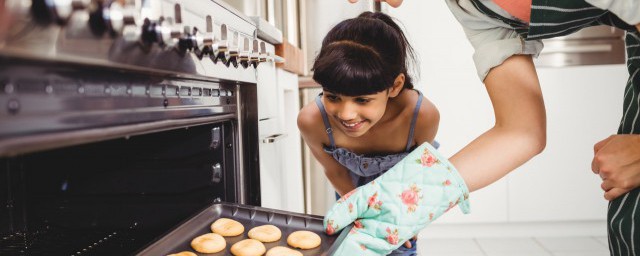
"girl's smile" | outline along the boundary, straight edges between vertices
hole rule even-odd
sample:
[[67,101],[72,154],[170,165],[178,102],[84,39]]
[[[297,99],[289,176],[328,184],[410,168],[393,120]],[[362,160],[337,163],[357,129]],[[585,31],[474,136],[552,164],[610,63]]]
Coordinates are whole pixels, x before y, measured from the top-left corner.
[[324,93],[324,100],[325,108],[332,118],[337,128],[349,137],[359,137],[366,133],[382,118],[387,108],[388,96],[388,92],[386,91],[376,93],[367,95],[353,96],[347,96],[330,92],[325,90]]

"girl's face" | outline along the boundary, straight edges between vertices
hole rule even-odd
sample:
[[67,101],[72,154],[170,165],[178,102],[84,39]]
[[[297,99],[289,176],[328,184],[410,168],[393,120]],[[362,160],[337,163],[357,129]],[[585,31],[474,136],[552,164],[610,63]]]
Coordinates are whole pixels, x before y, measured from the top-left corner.
[[337,126],[332,129],[338,128],[345,134],[350,137],[358,137],[364,134],[380,120],[384,115],[389,97],[389,90],[373,94],[356,96],[345,96],[340,94],[336,94],[325,90],[323,93],[323,102],[328,115],[334,120]]

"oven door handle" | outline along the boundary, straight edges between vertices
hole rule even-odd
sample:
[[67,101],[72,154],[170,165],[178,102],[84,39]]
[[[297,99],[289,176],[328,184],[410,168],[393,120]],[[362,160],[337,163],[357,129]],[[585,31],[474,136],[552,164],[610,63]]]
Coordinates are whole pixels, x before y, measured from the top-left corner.
[[286,135],[288,134],[275,134],[273,135],[272,135],[265,137],[262,139],[262,143],[268,144],[277,142],[278,141],[288,136]]

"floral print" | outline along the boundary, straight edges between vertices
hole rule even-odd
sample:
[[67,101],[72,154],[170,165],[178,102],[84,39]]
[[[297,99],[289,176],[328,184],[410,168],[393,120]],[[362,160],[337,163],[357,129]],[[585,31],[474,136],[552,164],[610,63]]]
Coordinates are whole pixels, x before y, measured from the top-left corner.
[[392,232],[390,228],[388,226],[386,230],[386,231],[388,235],[387,236],[386,238],[387,242],[393,245],[397,245],[399,241],[398,232],[398,230],[396,229]]
[[339,228],[338,225],[335,225],[334,227],[333,222],[335,221],[331,220],[328,220],[327,223],[327,227],[325,231],[328,235],[330,235],[334,234],[337,229]]
[[426,148],[425,148],[423,153],[420,158],[416,162],[421,164],[423,166],[430,167],[439,162],[439,160]]
[[345,201],[346,200],[357,191],[357,189],[353,189],[353,190],[347,193],[338,200],[337,203],[341,203]]
[[382,201],[378,201],[377,198],[378,194],[376,191],[370,198],[369,196],[368,203],[368,207],[376,210],[380,210],[382,205]]
[[410,213],[415,212],[416,209],[419,201],[422,197],[419,194],[421,190],[416,184],[412,184],[411,186],[400,194],[400,198],[401,198],[403,204],[408,207],[408,208],[407,212]]
[[357,232],[361,229],[365,227],[363,225],[360,220],[361,219],[356,219],[358,220],[354,221],[354,224],[351,230],[350,229],[350,234],[353,234]]
[[469,193],[462,178],[446,159],[442,157],[426,143],[408,155],[401,165],[393,168],[378,178],[366,184],[361,184],[357,189],[344,195],[325,218],[325,228],[327,233],[334,235],[346,226],[352,225],[346,236],[345,241],[338,251],[338,255],[385,255],[402,245],[403,241],[408,240],[426,225],[434,221],[445,212],[459,205],[464,213],[468,212],[468,201]]

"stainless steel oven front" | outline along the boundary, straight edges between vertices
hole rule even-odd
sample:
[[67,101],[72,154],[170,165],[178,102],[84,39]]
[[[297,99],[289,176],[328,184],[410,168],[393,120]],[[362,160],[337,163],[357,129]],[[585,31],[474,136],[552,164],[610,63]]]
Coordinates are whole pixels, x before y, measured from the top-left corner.
[[258,150],[256,68],[261,62],[272,61],[273,53],[269,53],[257,36],[255,24],[223,3],[213,0],[2,0],[0,4],[0,201],[4,203],[0,213],[0,255],[121,255],[136,252],[188,217],[217,201],[260,206]]

